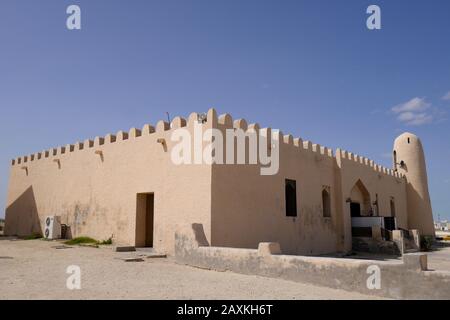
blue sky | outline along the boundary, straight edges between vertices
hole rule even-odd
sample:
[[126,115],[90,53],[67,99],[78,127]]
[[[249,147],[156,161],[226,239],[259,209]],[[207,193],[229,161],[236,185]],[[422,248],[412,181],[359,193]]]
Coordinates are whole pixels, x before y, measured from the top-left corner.
[[[450,0],[393,1],[335,0],[326,1],[186,0],[181,1],[97,0],[82,1],[44,0],[0,0],[0,207],[4,209],[10,160],[15,157],[133,127],[141,127],[146,123],[154,124],[169,111],[172,117],[215,107],[219,113],[229,112],[236,118],[241,117],[333,148],[340,147],[368,157],[387,166],[391,165],[390,155],[394,138],[406,130],[420,136],[425,147],[434,215],[450,218],[450,118],[450,70]],[[66,27],[66,7],[71,4],[80,5],[82,12],[82,31],[69,31]],[[366,8],[371,4],[380,5],[382,15],[382,30],[370,31],[366,28]]]

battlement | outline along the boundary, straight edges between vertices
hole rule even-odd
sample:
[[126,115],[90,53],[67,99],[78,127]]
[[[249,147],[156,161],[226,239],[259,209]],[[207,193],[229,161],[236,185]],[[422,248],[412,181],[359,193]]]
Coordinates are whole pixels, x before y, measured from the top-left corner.
[[[319,144],[315,144],[309,141],[303,141],[302,138],[295,138],[290,134],[284,135],[282,131],[278,131],[278,141],[282,144],[299,148],[300,150],[313,153],[319,155],[332,158],[334,157],[332,149],[327,147],[322,146]],[[261,128],[258,123],[253,123],[248,125],[248,122],[244,119],[238,119],[234,120],[230,114],[225,113],[218,117],[218,123],[226,129],[241,129],[245,132],[251,131],[255,132],[264,131],[266,136],[268,137],[272,135],[272,131],[273,129],[269,127],[265,128]]]
[[338,148],[335,153],[340,156],[341,159],[345,159],[370,168],[371,169],[379,173],[397,178],[402,178],[405,176],[404,175],[392,169],[390,169],[375,163],[374,161],[369,159],[350,152],[345,151],[347,150],[342,150]]
[[[187,120],[182,117],[178,116],[173,119],[170,124],[168,122],[161,120],[157,122],[156,127],[149,124],[145,124],[142,129],[132,128],[127,131],[119,131],[115,134],[107,134],[103,137],[98,136],[93,139],[87,139],[82,142],[78,142],[55,148],[16,158],[11,161],[12,166],[22,165],[40,160],[51,158],[76,152],[84,151],[111,144],[119,143],[132,140],[137,139],[143,136],[148,136],[188,126],[190,127],[199,122],[199,114],[195,112],[192,112]],[[207,114],[207,119],[204,123],[208,123],[212,120],[217,122],[217,115],[215,109],[210,109]]]
[[[213,128],[221,126],[226,129],[240,129],[246,132],[250,131],[255,132],[264,131],[264,135],[268,137],[272,136],[273,129],[269,127],[262,129],[258,123],[253,123],[249,124],[245,119],[239,119],[233,120],[232,116],[226,113],[218,116],[216,110],[211,108],[204,119],[196,112],[191,113],[186,121],[185,118],[178,116],[173,119],[170,124],[164,120],[160,120],[155,127],[149,124],[145,124],[142,129],[132,128],[127,131],[119,131],[115,134],[108,134],[103,137],[98,136],[93,139],[87,139],[82,142],[78,142],[32,154],[14,159],[10,162],[12,166],[20,165],[45,159],[73,153],[97,148],[106,145],[125,142],[147,136],[161,133],[185,127],[193,127],[195,123],[207,124]],[[330,158],[336,158],[331,148],[314,143],[310,141],[305,141],[301,138],[295,138],[290,134],[284,134],[279,130],[277,138],[281,145],[296,147],[299,151],[313,154],[318,156]],[[341,159],[351,160],[361,165],[367,166],[378,173],[400,178],[404,175],[377,164],[372,160],[337,148],[336,153]]]
[[[336,158],[331,148],[314,143],[310,141],[305,141],[301,138],[295,138],[290,134],[284,135],[280,130],[278,138],[281,143],[299,148],[299,150],[313,153],[317,155],[333,158]],[[391,176],[397,178],[402,178],[405,176],[398,172],[375,163],[373,160],[338,148],[335,155],[339,154],[340,158],[349,160],[371,169],[381,174]],[[257,131],[262,130],[266,131],[267,136],[271,135],[272,128],[260,128],[260,124],[256,123],[248,125],[246,119],[240,119],[234,120],[230,114],[225,113],[218,117],[218,123],[226,128],[242,129],[246,132],[249,130],[253,130]]]

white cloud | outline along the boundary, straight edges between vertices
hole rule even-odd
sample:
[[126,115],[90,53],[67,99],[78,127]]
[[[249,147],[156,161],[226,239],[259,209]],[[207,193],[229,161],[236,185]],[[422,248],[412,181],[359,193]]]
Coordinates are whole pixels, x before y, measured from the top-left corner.
[[425,113],[420,113],[404,112],[406,113],[401,113],[397,118],[399,121],[403,122],[408,125],[421,125],[428,124],[433,122],[433,115]]
[[406,102],[398,105],[391,108],[392,112],[397,115],[397,120],[407,125],[412,125],[417,126],[432,123],[434,119],[432,112],[429,111],[431,104],[426,101],[425,98],[420,98],[416,97]]
[[450,91],[446,93],[442,98],[442,100],[450,101]]
[[417,112],[427,110],[431,105],[430,103],[426,102],[424,98],[420,98],[416,97],[406,102],[393,107],[391,110],[396,114],[404,112]]

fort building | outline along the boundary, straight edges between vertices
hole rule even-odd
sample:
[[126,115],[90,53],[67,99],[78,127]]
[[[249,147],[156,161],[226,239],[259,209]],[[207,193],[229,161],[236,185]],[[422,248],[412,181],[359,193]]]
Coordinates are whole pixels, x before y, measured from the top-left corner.
[[[141,129],[133,129],[25,156],[12,160],[7,200],[5,234],[22,236],[41,231],[47,216],[60,216],[61,222],[68,227],[69,237],[88,236],[101,240],[112,237],[117,244],[141,247],[153,247],[156,251],[173,254],[175,242],[174,234],[180,224],[201,223],[210,246],[245,248],[257,248],[260,242],[278,242],[285,254],[316,255],[351,251],[356,237],[369,237],[388,241],[398,231],[407,232],[412,229],[422,236],[435,236],[428,188],[425,158],[420,139],[411,133],[404,133],[395,140],[393,151],[393,168],[385,168],[364,157],[340,149],[334,150],[254,124],[249,124],[243,119],[233,121],[229,114],[218,116],[213,108],[203,116],[193,112],[187,120],[177,116],[171,123],[160,121],[156,126],[146,125]],[[261,175],[262,164],[223,164],[219,163],[175,164],[170,155],[177,142],[172,139],[173,132],[182,128],[193,134],[198,126],[203,130],[216,129],[224,133],[229,129],[275,134],[279,145],[268,144],[271,153],[278,152],[279,161],[276,174]],[[203,140],[202,145],[207,146],[211,143]],[[250,157],[248,150],[244,156]]]

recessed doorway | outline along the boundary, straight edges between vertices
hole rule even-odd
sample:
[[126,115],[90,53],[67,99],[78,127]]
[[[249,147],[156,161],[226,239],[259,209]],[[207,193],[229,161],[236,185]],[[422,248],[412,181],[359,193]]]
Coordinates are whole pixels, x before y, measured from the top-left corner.
[[360,203],[355,202],[351,202],[350,205],[351,217],[361,217],[361,207]]
[[136,217],[136,247],[153,247],[154,225],[154,193],[141,193],[137,194]]

